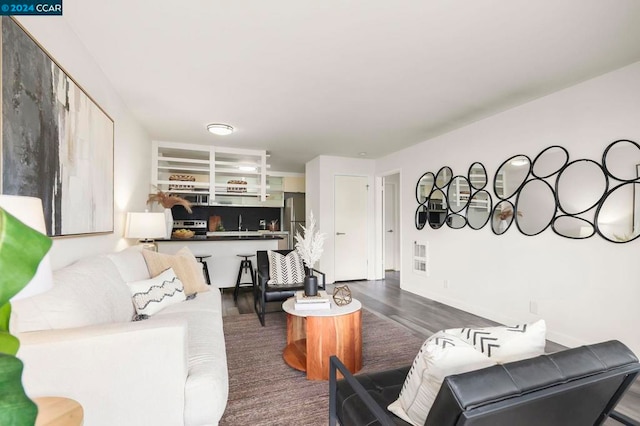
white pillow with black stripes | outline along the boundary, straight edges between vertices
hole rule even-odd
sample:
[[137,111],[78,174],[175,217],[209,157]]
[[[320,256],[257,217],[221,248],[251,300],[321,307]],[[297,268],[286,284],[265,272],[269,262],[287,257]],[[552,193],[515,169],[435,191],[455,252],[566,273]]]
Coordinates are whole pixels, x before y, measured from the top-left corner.
[[283,255],[274,251],[268,251],[268,253],[270,264],[270,278],[268,282],[269,285],[280,286],[303,285],[305,274],[304,264],[299,254],[295,249],[286,255]]
[[546,330],[545,322],[541,320],[535,323],[511,327],[461,328],[444,330],[435,334],[425,341],[415,359],[405,381],[398,399],[388,406],[389,411],[411,424],[418,426],[424,425],[429,412],[445,378],[450,375],[463,373],[503,363],[537,356],[544,353]]
[[136,311],[138,315],[152,315],[158,312],[164,308],[173,304],[182,302],[186,299],[184,287],[183,283],[178,279],[173,269],[169,268],[154,278],[127,283],[132,296],[132,300]]

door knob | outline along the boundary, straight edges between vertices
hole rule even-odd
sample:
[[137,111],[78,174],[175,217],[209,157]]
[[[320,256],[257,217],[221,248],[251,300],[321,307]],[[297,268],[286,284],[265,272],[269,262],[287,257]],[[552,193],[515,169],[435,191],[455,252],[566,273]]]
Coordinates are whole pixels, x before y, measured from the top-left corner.
[[336,232],[336,235],[346,235],[346,233],[340,232]]
[[389,230],[386,232],[391,233],[393,232],[393,230]]

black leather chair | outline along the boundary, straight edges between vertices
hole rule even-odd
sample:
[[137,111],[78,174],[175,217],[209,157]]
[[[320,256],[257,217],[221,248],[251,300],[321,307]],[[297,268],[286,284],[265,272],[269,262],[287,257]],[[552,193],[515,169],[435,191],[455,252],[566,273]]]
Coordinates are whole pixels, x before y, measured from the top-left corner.
[[[270,277],[270,265],[267,251],[257,251],[256,286],[254,289],[254,307],[262,326],[265,326],[266,303],[279,301],[282,302],[295,295],[295,291],[304,290],[304,283],[296,283],[291,285],[285,286],[280,285],[274,286],[268,284]],[[325,274],[319,271],[314,269],[314,275],[319,275],[319,281],[318,288],[325,290]],[[294,250],[274,250],[275,252],[285,255]],[[304,269],[308,274],[308,267]]]
[[[619,341],[609,341],[519,361],[446,377],[425,422],[425,426],[574,426],[601,425],[609,416],[625,425],[639,426],[639,422],[614,411],[615,406],[640,372],[640,365],[635,355]],[[398,397],[410,366],[398,369],[371,374],[351,375],[336,357],[332,355],[330,363],[330,426],[335,426],[337,420],[341,426],[372,425],[409,425],[388,411],[386,407]],[[336,370],[344,375],[344,379],[336,381]]]

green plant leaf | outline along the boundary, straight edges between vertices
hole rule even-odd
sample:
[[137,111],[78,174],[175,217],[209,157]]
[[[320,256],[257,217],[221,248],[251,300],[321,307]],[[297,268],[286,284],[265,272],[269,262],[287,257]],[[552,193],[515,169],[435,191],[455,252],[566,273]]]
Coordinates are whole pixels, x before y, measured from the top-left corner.
[[0,354],[2,353],[12,355],[16,355],[19,348],[19,342],[18,338],[12,335],[8,332],[0,332]]
[[0,306],[4,304],[30,282],[34,275],[40,262],[51,246],[51,239],[24,224],[4,210],[0,208],[0,272]]
[[3,331],[9,331],[9,323],[11,312],[11,304],[9,303],[5,303],[4,305],[0,306],[0,332]]

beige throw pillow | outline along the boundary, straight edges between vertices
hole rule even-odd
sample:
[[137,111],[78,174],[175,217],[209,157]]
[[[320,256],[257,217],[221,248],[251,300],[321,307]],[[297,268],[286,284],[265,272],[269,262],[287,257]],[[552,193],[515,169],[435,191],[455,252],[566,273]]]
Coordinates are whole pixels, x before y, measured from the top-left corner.
[[169,268],[173,268],[178,279],[183,283],[186,295],[207,291],[209,290],[203,276],[202,267],[188,248],[184,247],[174,255],[159,253],[146,250],[142,251],[144,257],[150,274],[154,278]]

